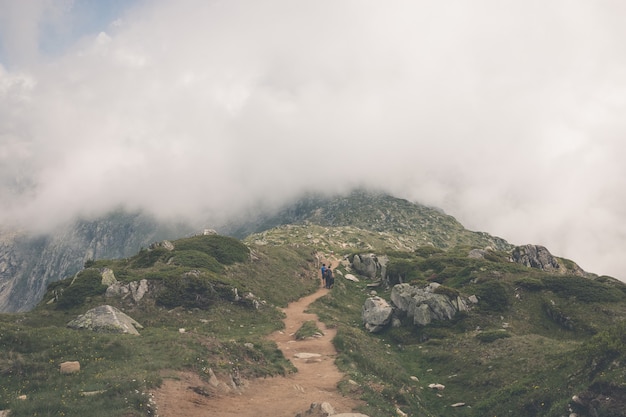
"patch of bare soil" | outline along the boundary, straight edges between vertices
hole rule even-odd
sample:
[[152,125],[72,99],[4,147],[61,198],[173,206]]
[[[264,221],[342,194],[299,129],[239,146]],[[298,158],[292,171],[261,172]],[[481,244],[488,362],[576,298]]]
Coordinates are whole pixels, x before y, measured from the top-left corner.
[[[220,393],[210,389],[198,376],[190,372],[176,374],[176,378],[164,378],[162,386],[153,393],[160,417],[201,417],[208,416],[231,417],[293,417],[298,413],[307,410],[311,403],[329,402],[338,414],[350,412],[359,404],[356,400],[341,395],[336,388],[343,375],[334,364],[337,353],[331,342],[336,333],[336,329],[328,329],[318,319],[316,315],[304,312],[311,303],[331,290],[320,288],[317,292],[292,303],[285,310],[285,330],[270,334],[269,339],[275,341],[285,356],[292,361],[299,371],[288,376],[253,380],[239,393]],[[294,334],[307,320],[314,320],[323,332],[324,336],[295,341]],[[309,353],[321,355],[308,358],[296,358],[297,353]]]

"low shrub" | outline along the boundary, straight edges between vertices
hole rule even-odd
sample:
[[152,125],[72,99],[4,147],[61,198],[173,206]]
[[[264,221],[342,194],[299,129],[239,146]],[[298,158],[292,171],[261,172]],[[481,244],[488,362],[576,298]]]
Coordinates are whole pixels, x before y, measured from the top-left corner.
[[416,262],[406,259],[390,259],[387,265],[387,276],[389,280],[393,283],[406,282],[415,279],[419,278],[421,274],[417,267]]
[[435,294],[439,294],[447,296],[450,299],[455,299],[460,295],[459,291],[453,288],[446,286],[442,285],[438,287],[437,287],[434,292]]
[[158,247],[154,249],[148,249],[142,248],[137,255],[134,256],[130,261],[131,265],[136,268],[148,268],[153,266],[157,261],[171,253],[168,250],[162,247]]
[[476,294],[480,301],[478,305],[481,310],[500,312],[504,311],[509,307],[510,303],[509,290],[505,283],[493,280],[491,281],[487,281],[480,285],[476,289]]
[[607,284],[584,277],[574,276],[545,276],[542,280],[546,288],[563,297],[575,297],[578,301],[585,302],[614,302],[624,300],[624,293],[619,289]]
[[203,235],[177,240],[175,243],[175,252],[188,250],[201,251],[213,257],[220,263],[224,265],[230,265],[239,262],[245,262],[249,256],[249,248],[239,240],[229,237],[217,235]]
[[539,279],[527,277],[522,278],[518,279],[513,283],[518,286],[523,288],[529,291],[539,291],[545,288],[543,282]]
[[187,273],[182,276],[174,278],[169,277],[163,280],[164,287],[157,296],[156,301],[159,305],[169,308],[178,307],[207,309],[214,301],[222,295],[226,295],[228,290],[218,283],[214,283],[206,276],[202,274]]
[[294,337],[298,340],[302,340],[309,337],[313,337],[314,335],[319,334],[323,335],[324,334],[316,325],[315,321],[310,320],[304,322],[300,328],[296,332]]
[[177,251],[173,259],[172,263],[176,265],[192,268],[204,268],[217,273],[222,272],[224,268],[215,258],[204,252],[196,250],[183,250],[181,251]]
[[497,330],[493,331],[484,331],[479,333],[474,337],[482,343],[491,343],[499,339],[508,338],[512,336],[508,332],[501,330]]
[[63,281],[68,282],[69,280],[70,285],[63,289],[59,298],[57,305],[59,309],[68,309],[83,304],[88,296],[89,297],[104,294],[108,286],[101,284],[102,278],[98,269],[86,269],[79,273],[75,280],[69,279]]

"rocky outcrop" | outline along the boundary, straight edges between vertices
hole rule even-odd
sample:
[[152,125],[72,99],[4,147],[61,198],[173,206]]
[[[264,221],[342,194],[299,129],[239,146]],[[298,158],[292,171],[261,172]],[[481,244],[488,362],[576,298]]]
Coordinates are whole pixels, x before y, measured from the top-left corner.
[[436,320],[440,321],[452,319],[458,312],[467,310],[467,304],[459,297],[451,299],[446,295],[435,293],[435,289],[440,285],[432,282],[428,287],[421,288],[407,284],[400,284],[393,286],[391,294],[391,300],[400,312],[410,318],[412,318],[415,325],[425,326]]
[[154,287],[154,283],[145,279],[141,279],[143,280],[126,283],[116,282],[108,286],[104,297],[119,297],[123,299],[128,299],[138,303],[147,293],[152,292],[152,287]]
[[128,334],[139,335],[138,329],[144,328],[138,322],[114,307],[107,305],[102,305],[88,311],[84,314],[69,322],[67,326],[74,329],[84,329],[102,333],[124,333]]
[[78,220],[72,224],[61,227],[46,234],[40,234],[4,229],[0,229],[0,312],[12,312],[27,311],[33,308],[43,297],[49,284],[73,275],[82,269],[88,260],[123,258],[133,256],[143,247],[147,247],[150,243],[175,236],[184,236],[194,229],[183,225],[170,226],[159,222],[150,216],[138,213],[126,213],[117,211],[98,219],[92,220]]
[[513,249],[511,256],[512,261],[528,267],[535,268],[551,272],[558,271],[560,268],[560,264],[545,247],[537,245],[529,245],[518,246]]
[[393,311],[392,307],[383,298],[376,296],[366,299],[362,309],[362,319],[366,329],[372,333],[380,332],[391,322]]

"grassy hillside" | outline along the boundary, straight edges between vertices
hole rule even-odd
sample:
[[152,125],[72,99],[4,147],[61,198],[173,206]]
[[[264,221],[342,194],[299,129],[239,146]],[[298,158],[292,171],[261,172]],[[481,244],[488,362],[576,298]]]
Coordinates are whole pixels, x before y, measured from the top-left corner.
[[[173,242],[175,249],[170,251],[162,247],[141,251],[134,257],[122,260],[90,262],[87,268],[77,275],[51,285],[42,304],[28,314],[0,314],[0,409],[11,409],[16,416],[146,416],[154,414],[146,391],[159,385],[164,372],[183,369],[193,370],[207,378],[210,368],[217,374],[236,371],[243,379],[291,372],[294,368],[273,345],[263,341],[262,336],[282,327],[281,314],[277,308],[310,292],[318,285],[309,250],[285,247],[266,247],[250,249],[235,239],[219,236],[197,236]],[[109,334],[73,330],[65,327],[69,321],[90,308],[102,304],[109,304],[119,308],[144,326],[140,336]],[[155,284],[155,290],[138,303],[118,298],[105,298],[100,273],[101,268],[110,268],[121,283],[147,279]],[[80,361],[82,371],[75,375],[60,375],[59,364],[65,361]],[[257,310],[245,299],[235,301],[233,288],[241,295],[251,292],[262,302]],[[57,294],[58,302],[47,304]],[[27,401],[17,399],[26,394]]]
[[[343,260],[336,272],[336,287],[312,307],[322,320],[339,330],[334,342],[339,354],[337,363],[348,376],[340,387],[343,392],[366,400],[362,412],[372,417],[397,416],[396,407],[411,416],[565,416],[574,411],[580,416],[626,416],[626,374],[622,365],[626,357],[626,285],[612,278],[592,275],[554,274],[510,262],[511,244],[485,234],[467,231],[448,215],[389,197],[358,193],[348,199],[306,202],[279,218],[295,221],[250,236],[244,241],[218,235],[190,237],[144,249],[129,259],[88,262],[79,274],[50,285],[42,303],[30,313],[0,315],[0,409],[11,409],[16,416],[150,416],[155,414],[147,392],[178,370],[190,370],[207,379],[210,370],[218,374],[238,373],[243,379],[292,372],[294,368],[264,336],[283,326],[278,307],[314,291],[319,286],[317,258]],[[421,286],[436,281],[444,293],[465,298],[476,296],[480,302],[450,321],[417,327],[402,318],[400,325],[372,335],[364,329],[360,309],[372,290],[369,279],[359,275],[359,283],[342,278],[352,271],[348,261],[356,254],[386,255],[389,282],[402,281]],[[144,325],[140,336],[106,334],[68,329],[65,324],[91,307],[112,304]],[[141,301],[106,296],[101,273],[108,267],[122,284],[147,279],[151,290]],[[58,365],[65,361],[81,361],[81,373],[61,376]],[[389,300],[391,287],[375,286],[378,295]],[[469,257],[471,249],[486,249],[482,258]],[[446,385],[444,390],[429,389],[429,383]],[[560,259],[561,264],[576,266],[572,261]],[[579,395],[582,406],[571,399]]]
[[[372,416],[394,415],[396,406],[410,415],[446,416],[557,416],[568,415],[573,394],[613,399],[598,404],[599,416],[622,416],[626,414],[624,383],[626,372],[620,364],[625,359],[626,351],[623,347],[626,311],[626,285],[607,277],[593,279],[574,276],[557,276],[511,264],[501,259],[479,260],[454,256],[447,251],[424,256],[415,253],[395,259],[414,272],[413,284],[425,285],[430,281],[437,281],[461,296],[479,295],[480,303],[467,313],[459,314],[455,320],[418,327],[408,322],[375,335],[364,330],[358,308],[370,294],[367,281],[355,282],[339,280],[331,295],[318,301],[313,310],[326,322],[335,324],[339,329],[335,344],[340,354],[338,363],[358,385],[345,384],[344,389],[365,397],[368,405],[362,412]],[[430,279],[433,265],[439,265],[446,273]],[[579,416],[592,415],[583,407],[574,408]],[[379,290],[378,295],[389,300],[390,289]],[[443,391],[429,389],[428,384],[444,384]],[[344,266],[338,269],[345,274],[352,271]],[[466,405],[452,408],[458,402]]]

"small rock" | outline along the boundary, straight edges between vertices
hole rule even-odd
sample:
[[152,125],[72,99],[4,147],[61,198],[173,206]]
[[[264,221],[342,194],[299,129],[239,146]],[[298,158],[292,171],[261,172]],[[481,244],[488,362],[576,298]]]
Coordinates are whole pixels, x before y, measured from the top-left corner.
[[60,373],[63,374],[71,374],[76,373],[80,371],[80,363],[77,361],[67,361],[60,364]]
[[321,355],[316,353],[310,353],[300,352],[295,354],[294,353],[294,357],[300,359],[308,359],[321,357]]
[[345,277],[345,279],[355,282],[359,282],[359,279],[355,276],[352,274],[346,274]]
[[452,404],[451,407],[461,407],[465,406],[465,403],[463,402],[457,402],[459,403]]
[[419,381],[418,377],[415,376],[411,376],[410,379],[416,382],[420,382]]
[[441,384],[439,384],[432,383],[427,386],[432,389],[441,390],[445,389],[445,386]]
[[95,391],[80,391],[79,394],[86,397],[92,396],[104,393],[107,392],[104,390],[99,390]]

